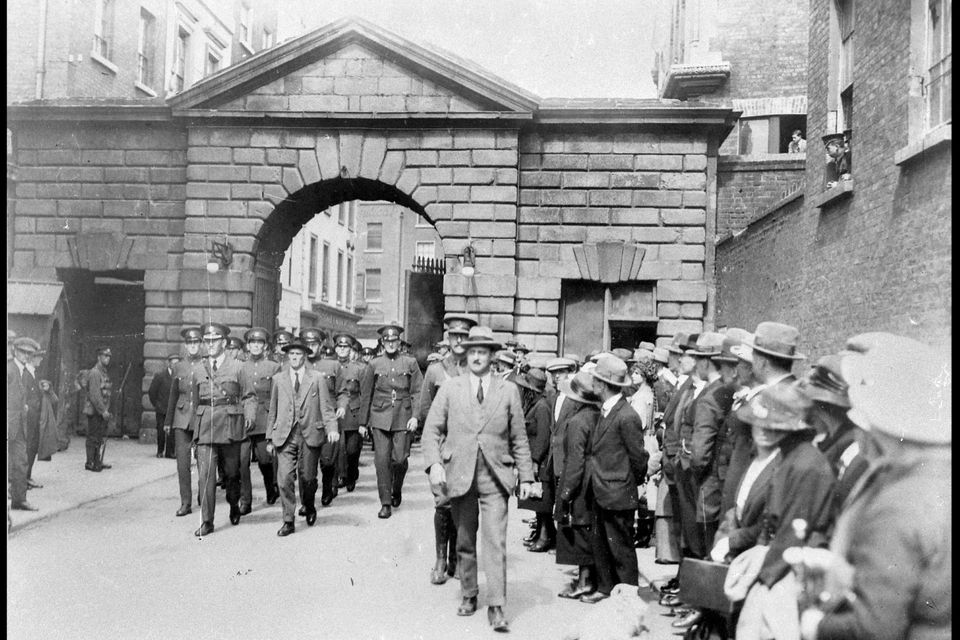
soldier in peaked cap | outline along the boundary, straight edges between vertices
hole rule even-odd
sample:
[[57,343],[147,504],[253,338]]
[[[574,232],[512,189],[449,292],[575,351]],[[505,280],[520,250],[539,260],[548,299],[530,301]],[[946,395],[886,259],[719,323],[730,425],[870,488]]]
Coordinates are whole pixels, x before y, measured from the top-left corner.
[[252,507],[252,479],[250,469],[251,458],[254,453],[264,482],[267,503],[273,505],[279,497],[276,475],[276,466],[273,457],[268,453],[266,437],[272,376],[280,369],[280,364],[267,358],[267,346],[270,335],[266,328],[255,327],[248,330],[244,335],[248,357],[242,364],[241,371],[243,387],[254,390],[254,396],[244,403],[246,438],[242,441],[240,451],[240,475],[241,485],[240,508],[241,515],[250,514]]
[[325,452],[321,453],[322,480],[325,491],[335,491],[338,486],[345,487],[349,493],[354,490],[359,476],[359,462],[363,439],[366,435],[366,429],[361,430],[359,420],[361,399],[360,383],[367,365],[361,361],[352,358],[353,349],[359,344],[353,336],[345,333],[338,333],[333,338],[339,366],[339,371],[336,383],[337,389],[337,412],[340,434],[336,470],[325,465]]
[[308,355],[308,360],[311,365],[322,357],[322,344],[327,336],[325,332],[318,328],[308,327],[300,329],[299,336],[300,341],[311,351]]
[[88,429],[86,441],[86,459],[85,469],[97,472],[112,467],[102,463],[102,447],[107,430],[107,424],[113,415],[109,411],[113,385],[107,370],[112,357],[112,352],[109,346],[101,346],[97,351],[97,364],[90,369],[87,377],[86,398],[84,406],[84,412],[88,417]]
[[370,363],[376,355],[376,349],[369,347],[363,347],[360,353],[361,360],[366,364]]
[[[462,375],[467,371],[466,360],[466,350],[461,343],[468,336],[470,328],[478,325],[478,318],[468,314],[448,313],[443,317],[446,328],[448,353],[439,362],[429,365],[425,374],[420,395],[420,423],[424,424],[434,398],[441,385],[448,380]],[[449,499],[444,493],[435,493],[435,508],[434,519],[436,562],[431,574],[431,584],[442,584],[455,575],[457,562],[456,543],[456,527],[452,517]]]
[[210,322],[200,326],[203,337],[205,356],[196,377],[197,401],[194,440],[196,444],[199,466],[202,517],[201,526],[194,534],[199,537],[213,532],[216,497],[216,472],[218,461],[222,462],[227,501],[230,506],[230,523],[236,525],[240,519],[240,462],[241,444],[252,425],[250,403],[256,403],[256,393],[251,385],[246,384],[242,371],[242,363],[227,356],[225,348],[230,329],[222,324]]
[[272,337],[273,351],[270,355],[270,358],[275,362],[282,364],[285,362],[286,356],[283,350],[283,347],[290,343],[294,337],[291,332],[283,329],[274,332]]
[[377,517],[388,518],[392,515],[391,507],[400,506],[402,499],[402,486],[407,469],[412,433],[418,428],[419,398],[423,376],[414,357],[399,354],[400,338],[403,328],[394,322],[383,326],[379,330],[385,354],[372,360],[361,381],[361,405],[359,421],[361,427],[369,427],[373,433],[379,497],[382,505]]
[[195,427],[197,399],[196,390],[197,371],[202,370],[202,361],[201,348],[202,334],[199,328],[189,327],[181,331],[186,353],[186,357],[174,367],[164,429],[168,433],[172,433],[174,437],[181,505],[176,513],[178,517],[192,513],[191,462],[191,451]]
[[228,356],[234,359],[242,361],[245,359],[244,348],[245,346],[244,341],[239,338],[231,336],[227,340],[226,352]]

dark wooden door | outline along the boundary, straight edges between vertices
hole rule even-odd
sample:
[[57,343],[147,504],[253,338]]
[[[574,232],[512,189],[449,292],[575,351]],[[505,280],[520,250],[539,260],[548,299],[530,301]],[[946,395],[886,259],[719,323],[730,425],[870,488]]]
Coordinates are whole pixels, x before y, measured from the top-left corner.
[[410,354],[415,355],[422,369],[426,367],[426,358],[432,350],[432,345],[443,337],[444,298],[443,293],[443,274],[415,272],[407,270],[407,298],[405,306],[405,314],[406,322],[404,338],[412,345]]

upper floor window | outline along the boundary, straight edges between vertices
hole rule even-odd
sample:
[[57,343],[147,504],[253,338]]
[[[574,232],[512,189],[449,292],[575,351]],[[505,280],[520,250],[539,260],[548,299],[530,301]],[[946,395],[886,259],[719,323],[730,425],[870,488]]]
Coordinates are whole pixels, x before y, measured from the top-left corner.
[[371,223],[373,222],[367,224],[367,233],[366,248],[369,250],[382,250],[382,239],[383,227],[382,223]]
[[348,211],[350,203],[348,202],[344,202],[339,204],[338,211],[338,223],[342,226],[347,226]]
[[364,284],[364,298],[367,300],[380,300],[382,295],[381,288],[381,269],[367,269],[365,273]]
[[926,130],[932,129],[942,124],[952,121],[952,0],[929,0],[927,10],[927,68],[925,81],[926,115]]
[[220,70],[222,55],[214,49],[208,46],[205,62],[204,76],[209,76]]
[[269,48],[273,46],[275,42],[275,37],[274,32],[264,26],[262,36],[262,48],[265,49]]
[[109,61],[113,58],[113,28],[114,20],[115,0],[97,0],[95,8],[94,40],[93,53],[102,58]]
[[137,81],[142,85],[149,87],[153,79],[156,52],[155,43],[155,17],[145,9],[141,8],[138,32],[137,59]]
[[239,35],[241,43],[245,45],[249,48],[252,42],[251,34],[252,22],[252,9],[247,3],[241,3],[239,17]]
[[839,133],[853,128],[853,97],[854,31],[855,17],[854,0],[833,0],[831,15],[830,66],[828,77],[828,133]]
[[433,259],[436,257],[435,252],[435,243],[431,241],[418,241],[415,248],[416,258],[429,259]]
[[322,288],[321,295],[321,300],[326,302],[329,298],[330,290],[330,282],[332,266],[332,262],[330,244],[324,241],[323,245],[322,272],[322,280],[321,284]]
[[310,297],[315,297],[317,292],[317,279],[318,255],[318,238],[311,234],[310,241],[309,268],[308,287],[309,285],[308,292]]
[[346,260],[346,271],[343,277],[346,279],[346,305],[348,309],[352,309],[353,305],[354,286],[353,285],[354,280],[353,267],[353,256],[348,254]]
[[178,25],[177,34],[174,45],[174,56],[172,68],[173,84],[173,88],[174,92],[180,92],[185,88],[186,82],[186,61],[189,49],[189,43],[190,33],[184,28]]
[[344,252],[342,250],[338,250],[337,261],[337,271],[335,275],[336,281],[336,302],[337,306],[343,306],[344,298],[344,287],[346,276],[344,268],[345,258]]

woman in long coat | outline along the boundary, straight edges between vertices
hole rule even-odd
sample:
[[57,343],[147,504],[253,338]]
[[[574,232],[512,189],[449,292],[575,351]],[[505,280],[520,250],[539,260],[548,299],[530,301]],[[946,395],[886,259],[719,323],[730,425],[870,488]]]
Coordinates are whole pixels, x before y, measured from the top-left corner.
[[591,435],[600,418],[600,399],[592,390],[592,377],[587,372],[582,372],[561,384],[561,391],[575,403],[575,408],[565,419],[562,458],[562,469],[558,484],[555,516],[558,523],[556,563],[567,565],[575,565],[579,567],[578,579],[557,595],[561,597],[574,599],[595,592],[595,565],[590,542],[590,533],[593,522],[593,513],[586,500],[585,479],[585,465]]
[[518,501],[518,508],[534,511],[536,515],[536,532],[529,545],[528,549],[533,552],[545,552],[554,547],[556,538],[556,531],[552,517],[554,495],[552,483],[543,481],[541,475],[545,470],[545,463],[548,456],[550,433],[552,425],[552,412],[544,393],[548,377],[542,369],[532,368],[525,373],[517,375],[513,380],[521,388],[521,398],[524,411],[526,431],[531,450],[531,458],[534,465],[535,478],[543,487],[543,497]]

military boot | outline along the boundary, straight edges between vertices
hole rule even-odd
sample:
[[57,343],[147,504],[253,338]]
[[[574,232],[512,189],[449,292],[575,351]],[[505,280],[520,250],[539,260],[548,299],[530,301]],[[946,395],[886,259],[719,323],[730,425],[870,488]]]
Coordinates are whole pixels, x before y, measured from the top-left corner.
[[330,468],[322,468],[322,475],[321,505],[328,506],[332,501],[334,497],[333,488],[333,470]]
[[98,465],[98,447],[95,442],[88,439],[86,442],[86,458],[85,469],[89,471],[99,472],[102,470]]

